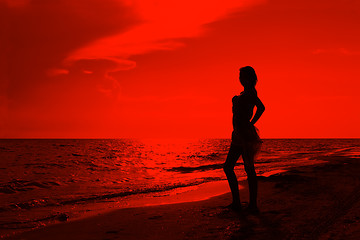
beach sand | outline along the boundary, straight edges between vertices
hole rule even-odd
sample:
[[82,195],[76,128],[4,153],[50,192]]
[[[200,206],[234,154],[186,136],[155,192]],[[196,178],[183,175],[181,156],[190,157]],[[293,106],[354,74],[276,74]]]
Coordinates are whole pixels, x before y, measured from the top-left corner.
[[[330,157],[323,157],[330,162],[316,165],[295,168],[288,171],[267,177],[259,177],[259,201],[260,214],[236,213],[223,207],[230,203],[231,199],[230,193],[223,194],[206,200],[163,205],[120,209],[99,215],[49,226],[22,233],[11,237],[11,239],[149,239],[289,239],[360,239],[360,158]],[[242,201],[248,201],[246,182],[241,182],[246,187],[240,190]]]

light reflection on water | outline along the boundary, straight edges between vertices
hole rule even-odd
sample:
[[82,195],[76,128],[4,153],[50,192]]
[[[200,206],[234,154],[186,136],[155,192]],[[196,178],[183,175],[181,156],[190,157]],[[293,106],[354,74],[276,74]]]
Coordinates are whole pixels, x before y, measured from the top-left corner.
[[[80,205],[97,202],[112,201],[143,193],[155,195],[167,190],[182,192],[184,187],[190,188],[202,183],[218,181],[226,179],[222,169],[230,143],[228,139],[100,139],[79,140],[74,139],[47,140],[0,140],[0,211],[4,213],[0,219],[0,224],[18,220],[19,216],[30,221],[34,219],[43,217],[44,213],[70,211]],[[360,152],[358,139],[308,139],[304,140],[294,139],[265,139],[261,151],[257,158],[256,167],[258,173],[265,175],[293,166],[312,164],[328,156],[338,155],[345,156],[354,156]],[[240,178],[246,176],[241,165],[235,170]]]

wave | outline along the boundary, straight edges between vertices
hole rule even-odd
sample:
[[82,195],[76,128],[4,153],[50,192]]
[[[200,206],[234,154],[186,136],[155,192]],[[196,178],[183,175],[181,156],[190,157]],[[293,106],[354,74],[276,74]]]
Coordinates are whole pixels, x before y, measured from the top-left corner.
[[70,155],[78,157],[83,157],[87,155],[84,155],[76,153],[73,153]]
[[62,184],[52,181],[46,181],[42,182],[36,181],[30,181],[18,179],[15,179],[7,183],[3,184],[0,185],[0,193],[9,194],[26,191],[35,189],[36,188],[50,188],[54,186],[58,186]]
[[356,147],[354,146],[355,147],[351,147],[341,148],[336,150],[332,153],[340,154],[338,153],[342,154],[340,153],[345,153],[345,154],[350,152],[354,152],[355,151],[356,153]]
[[15,209],[24,209],[28,210],[33,208],[53,206],[66,205],[78,204],[96,201],[107,200],[115,198],[128,196],[132,195],[141,194],[155,193],[169,191],[174,189],[195,186],[208,182],[215,181],[219,181],[224,179],[218,177],[210,177],[188,183],[180,183],[169,185],[161,186],[157,186],[150,188],[141,189],[135,190],[129,189],[131,190],[121,192],[104,194],[95,195],[87,196],[81,196],[74,198],[63,200],[59,200],[57,201],[49,199],[42,199],[32,200],[24,202],[14,203],[6,207],[1,209],[2,212],[7,211]]
[[311,158],[311,160],[316,160],[329,161],[341,161],[345,163],[346,162],[350,160],[360,160],[360,156],[347,156],[332,154],[333,155],[325,156],[319,156]]
[[[198,171],[205,171],[222,169],[224,165],[223,163],[219,164],[214,164],[204,165],[193,167],[185,167],[183,166],[166,169],[168,171],[173,171],[183,173],[190,173]],[[237,163],[236,166],[242,165],[242,163]]]
[[65,168],[69,166],[68,164],[58,163],[25,163],[24,166],[25,168],[36,169],[34,168],[41,169],[46,169],[61,168]]
[[197,158],[206,159],[210,160],[219,158],[219,157],[221,154],[213,152],[214,153],[204,154],[193,154],[188,156],[188,158]]
[[43,222],[47,222],[53,220],[61,221],[62,222],[67,221],[67,220],[69,217],[70,216],[65,213],[58,213],[54,214],[50,214],[50,215],[44,217],[31,220],[13,221],[4,223],[0,223],[0,228],[5,229],[27,229],[39,227],[44,225]]

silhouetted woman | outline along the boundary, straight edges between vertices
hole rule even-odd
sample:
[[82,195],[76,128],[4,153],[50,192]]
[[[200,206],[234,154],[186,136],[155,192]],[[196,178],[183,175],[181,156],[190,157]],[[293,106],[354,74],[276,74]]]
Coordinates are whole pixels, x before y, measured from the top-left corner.
[[[234,170],[235,165],[240,156],[242,156],[245,170],[247,174],[249,189],[249,195],[250,199],[248,209],[253,212],[257,212],[257,178],[254,166],[254,160],[256,153],[260,150],[261,141],[254,125],[258,120],[266,108],[258,97],[255,87],[257,80],[256,74],[253,68],[249,66],[240,68],[239,80],[245,90],[237,96],[234,96],[232,100],[233,105],[232,109],[233,113],[233,128],[231,145],[224,167],[224,171],[227,177],[232,194],[233,202],[228,206],[234,210],[241,210],[241,205],[239,193],[238,182]],[[256,105],[256,112],[253,118],[253,110]]]

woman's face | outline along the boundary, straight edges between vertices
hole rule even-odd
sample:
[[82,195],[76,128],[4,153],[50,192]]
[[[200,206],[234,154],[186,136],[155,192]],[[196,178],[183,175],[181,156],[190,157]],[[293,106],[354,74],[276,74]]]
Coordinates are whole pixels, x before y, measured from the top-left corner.
[[247,81],[248,83],[247,79],[248,78],[246,78],[241,74],[239,74],[239,78],[240,82],[243,86],[247,85]]

